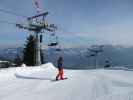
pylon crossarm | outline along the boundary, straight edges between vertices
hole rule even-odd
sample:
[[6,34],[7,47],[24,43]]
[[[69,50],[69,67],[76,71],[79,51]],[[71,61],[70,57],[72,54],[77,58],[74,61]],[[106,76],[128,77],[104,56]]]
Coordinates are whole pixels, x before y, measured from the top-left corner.
[[29,20],[35,19],[39,17],[43,17],[43,18],[48,15],[48,12],[45,12],[31,17],[28,17],[28,21]]
[[16,25],[18,28],[25,29],[31,31],[36,31],[34,32],[39,31],[41,30],[39,28],[26,26],[20,24],[16,24]]

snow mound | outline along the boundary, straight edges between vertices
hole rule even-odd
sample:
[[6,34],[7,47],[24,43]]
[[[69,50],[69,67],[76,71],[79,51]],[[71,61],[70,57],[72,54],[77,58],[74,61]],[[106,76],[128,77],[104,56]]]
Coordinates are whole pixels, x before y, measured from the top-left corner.
[[28,79],[38,79],[42,80],[40,79],[45,80],[51,80],[55,77],[57,69],[55,67],[52,63],[47,63],[40,66],[32,67],[22,67],[16,70],[18,71],[15,73],[15,75],[17,78]]
[[[24,64],[21,65],[21,67],[8,68],[2,69],[0,71],[0,79],[2,79],[4,78],[8,80],[9,78],[12,79],[14,78],[14,76],[18,78],[25,79],[37,79],[35,78],[40,79],[38,78],[43,79],[50,79],[48,80],[55,78],[56,73],[57,75],[57,70],[55,66],[51,63],[50,62],[45,64],[44,64],[40,66],[34,66],[36,67],[30,66],[32,67],[27,66]],[[0,80],[1,81],[3,80]]]
[[56,68],[53,64],[49,62],[49,63],[41,65],[40,67],[46,68],[46,70],[55,70]]
[[20,67],[16,69],[16,72],[19,73],[27,73],[32,74],[30,73],[38,72],[43,70],[47,71],[51,71],[56,70],[56,67],[51,63],[48,63],[44,64],[40,66],[28,67],[24,64],[23,67]]
[[26,64],[23,63],[21,66],[22,67],[26,67]]

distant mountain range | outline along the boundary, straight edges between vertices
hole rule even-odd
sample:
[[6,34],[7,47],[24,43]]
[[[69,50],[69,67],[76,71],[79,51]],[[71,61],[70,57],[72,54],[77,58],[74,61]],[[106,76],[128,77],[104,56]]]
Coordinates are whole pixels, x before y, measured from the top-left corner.
[[[57,51],[53,48],[51,48],[43,50],[44,58],[44,60],[48,62],[53,62],[56,66],[56,61],[60,55],[64,57],[64,66],[67,68],[94,68],[95,62],[95,58],[93,57],[89,57],[92,53],[87,50],[87,46],[86,48],[70,48],[62,49],[62,51],[61,52]],[[132,67],[133,63],[133,47],[115,46],[109,45],[105,45],[103,48],[103,52],[98,55],[97,59],[97,63],[98,67],[103,67],[105,65],[105,61],[108,60],[112,66],[119,66],[123,65]],[[18,48],[6,48],[0,49],[0,60],[9,60],[11,61],[15,59],[18,53],[21,57],[22,56],[23,48],[21,47]],[[92,46],[88,47],[91,48],[91,47]],[[92,66],[94,67],[91,67]]]
[[13,61],[17,56],[18,53],[21,57],[22,56],[23,48],[21,47],[17,47],[19,48],[0,48],[0,60],[2,60]]

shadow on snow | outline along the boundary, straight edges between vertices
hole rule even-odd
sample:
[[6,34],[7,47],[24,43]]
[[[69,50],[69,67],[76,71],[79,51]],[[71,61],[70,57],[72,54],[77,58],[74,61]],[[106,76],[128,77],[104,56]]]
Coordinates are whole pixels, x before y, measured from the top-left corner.
[[14,74],[16,78],[26,79],[30,79],[41,80],[52,80],[52,78],[43,77],[45,78],[41,77],[43,78],[39,77],[27,76],[21,75],[14,73],[16,74]]

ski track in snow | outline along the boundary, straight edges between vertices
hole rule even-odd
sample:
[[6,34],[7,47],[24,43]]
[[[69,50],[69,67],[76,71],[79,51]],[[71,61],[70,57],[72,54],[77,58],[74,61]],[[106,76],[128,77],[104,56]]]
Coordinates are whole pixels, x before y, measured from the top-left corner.
[[38,67],[28,68],[30,67],[20,68],[13,68],[6,70],[0,71],[0,100],[133,100],[133,71],[117,70],[100,69],[94,70],[65,70],[65,74],[68,78],[67,80],[57,81],[53,82],[52,80],[54,79],[57,72],[57,71],[51,63]]

